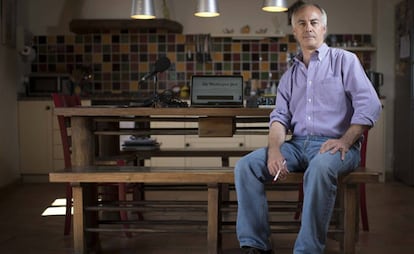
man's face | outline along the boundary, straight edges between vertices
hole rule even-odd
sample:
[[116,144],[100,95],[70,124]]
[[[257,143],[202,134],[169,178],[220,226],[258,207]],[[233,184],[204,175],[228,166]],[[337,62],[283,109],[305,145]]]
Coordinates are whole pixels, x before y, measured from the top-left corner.
[[295,13],[293,23],[293,33],[300,45],[303,50],[314,50],[320,47],[324,40],[326,32],[326,27],[323,23],[321,19],[322,15],[321,11],[317,8],[313,6],[308,6],[301,9]]

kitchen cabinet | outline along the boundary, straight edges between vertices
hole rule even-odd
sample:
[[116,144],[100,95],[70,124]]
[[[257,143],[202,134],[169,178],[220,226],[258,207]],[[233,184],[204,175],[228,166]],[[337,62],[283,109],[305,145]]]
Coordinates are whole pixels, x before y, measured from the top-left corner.
[[[246,134],[234,135],[231,137],[200,137],[197,135],[153,135],[150,137],[155,139],[161,144],[161,148],[166,149],[174,148],[181,149],[209,149],[214,150],[232,148],[236,150],[240,148],[245,148],[253,150],[267,145],[268,136],[265,132],[262,134]],[[191,167],[220,167],[222,162],[220,157],[198,157],[190,156],[188,157],[178,157],[174,158],[170,157],[154,157],[145,161],[145,166],[168,166]],[[151,121],[151,128],[198,128],[198,122],[161,122]],[[238,126],[245,128],[246,127],[267,127],[268,123],[238,123]],[[229,166],[234,166],[239,157],[229,157]]]
[[49,172],[53,169],[53,104],[51,100],[45,101],[19,101],[18,106],[19,134],[20,164],[20,168],[23,178],[28,177],[34,177],[43,175],[45,178]]
[[[48,173],[54,171],[64,168],[63,149],[61,139],[59,126],[57,118],[54,114],[54,105],[52,100],[44,99],[36,100],[22,100],[18,102],[19,150],[20,171],[24,181],[33,181],[48,182]],[[90,105],[90,101],[84,100],[81,105]],[[70,135],[70,128],[67,133]]]
[[[153,135],[150,137],[156,139],[160,143],[162,148],[185,148],[185,140],[183,135]],[[186,165],[186,158],[182,157],[173,157],[175,158],[167,157],[155,157],[157,158],[152,158],[145,161],[145,165],[150,166],[173,166],[182,167]],[[184,122],[151,122],[151,128],[183,128],[185,124]]]
[[[245,139],[244,135],[235,135],[232,137],[200,137],[197,135],[152,135],[151,137],[155,139],[160,143],[162,148],[174,148],[181,149],[185,148],[194,149],[212,149],[212,150],[220,148],[237,148],[245,146]],[[154,157],[148,160],[146,160],[145,165],[150,166],[168,166],[191,167],[221,167],[221,157],[192,157],[177,157],[173,158],[169,157]],[[151,128],[197,128],[198,123],[194,122],[151,122]],[[230,166],[234,166],[234,165],[238,158],[234,157],[230,157]]]
[[[196,149],[211,149],[211,150],[223,148],[232,148],[236,149],[241,147],[245,147],[245,139],[244,135],[235,135],[232,137],[213,137],[209,138],[203,137],[199,137],[195,135],[186,135],[185,138],[186,147]],[[218,167],[222,166],[221,158],[217,157],[212,158],[200,157],[187,157],[185,166],[188,167],[206,166],[209,167]],[[234,166],[239,157],[231,157],[229,160],[229,166]]]

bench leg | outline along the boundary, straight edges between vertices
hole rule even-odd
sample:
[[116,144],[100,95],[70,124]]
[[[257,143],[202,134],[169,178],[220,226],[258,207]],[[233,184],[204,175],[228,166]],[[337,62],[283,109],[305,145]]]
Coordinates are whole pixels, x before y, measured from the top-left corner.
[[83,203],[83,193],[82,186],[79,184],[72,186],[73,200],[73,226],[74,248],[74,252],[77,254],[81,254],[85,253],[85,244],[84,227],[83,222],[84,224]]
[[74,248],[74,253],[79,254],[88,253],[89,250],[100,251],[100,246],[99,237],[98,233],[87,232],[85,229],[89,227],[97,227],[98,223],[98,216],[96,212],[85,213],[84,208],[89,205],[93,205],[96,200],[97,195],[96,186],[92,184],[88,184],[82,185],[78,183],[72,184],[73,200],[73,226]]
[[221,249],[221,236],[220,232],[221,224],[221,214],[220,210],[221,202],[221,186],[218,184],[209,184],[208,187],[208,227],[207,232],[208,254],[215,254],[220,253]]
[[345,184],[344,187],[344,254],[355,254],[356,234],[357,216],[359,216],[357,203],[358,201],[358,186],[354,184]]

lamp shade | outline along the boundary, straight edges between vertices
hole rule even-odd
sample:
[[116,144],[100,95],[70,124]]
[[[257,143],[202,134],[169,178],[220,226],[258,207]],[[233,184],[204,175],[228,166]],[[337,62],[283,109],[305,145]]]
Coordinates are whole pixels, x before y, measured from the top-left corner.
[[132,0],[132,5],[131,18],[136,19],[153,19],[157,16],[155,16],[155,12],[153,0]]
[[197,7],[194,15],[200,17],[216,17],[220,15],[218,8],[218,5],[217,0],[198,0]]
[[283,12],[288,10],[288,8],[286,0],[264,0],[263,3],[262,10],[269,12]]

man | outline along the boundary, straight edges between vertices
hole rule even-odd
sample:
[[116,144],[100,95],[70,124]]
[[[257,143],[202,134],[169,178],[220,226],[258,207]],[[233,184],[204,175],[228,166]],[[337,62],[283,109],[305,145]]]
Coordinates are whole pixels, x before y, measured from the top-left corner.
[[[268,222],[268,208],[263,184],[272,180],[277,173],[281,179],[292,171],[304,171],[304,197],[301,228],[294,245],[294,253],[318,254],[324,251],[327,232],[336,197],[337,181],[338,176],[350,172],[358,166],[360,158],[359,151],[361,137],[364,131],[372,127],[379,117],[381,105],[377,95],[355,54],[340,49],[330,48],[323,42],[327,31],[327,14],[322,8],[314,4],[303,4],[294,11],[291,20],[294,35],[302,51],[296,56],[292,65],[282,77],[279,83],[275,108],[270,115],[268,147],[257,150],[240,159],[235,168],[235,181],[238,200],[237,236],[244,253],[272,253],[270,239],[270,228]],[[292,139],[285,142],[287,131],[292,132]]]

